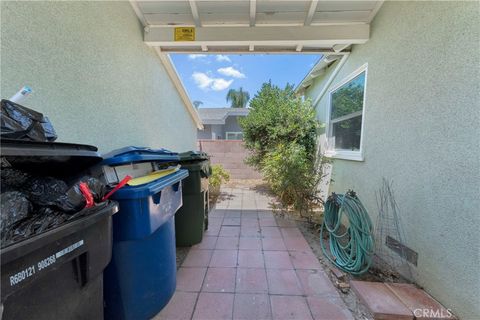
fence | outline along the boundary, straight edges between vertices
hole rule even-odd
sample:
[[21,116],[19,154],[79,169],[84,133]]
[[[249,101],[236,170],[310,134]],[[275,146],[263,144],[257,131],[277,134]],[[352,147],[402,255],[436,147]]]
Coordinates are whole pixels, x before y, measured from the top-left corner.
[[243,145],[243,141],[239,140],[202,140],[197,140],[197,145],[198,149],[208,153],[211,157],[212,164],[221,164],[230,174],[232,179],[261,179],[261,174],[244,163],[245,158],[248,156],[248,152]]

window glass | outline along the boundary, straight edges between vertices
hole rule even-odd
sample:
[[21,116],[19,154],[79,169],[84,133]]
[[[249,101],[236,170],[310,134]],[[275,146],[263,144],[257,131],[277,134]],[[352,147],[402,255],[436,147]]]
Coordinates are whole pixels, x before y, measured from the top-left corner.
[[362,73],[344,85],[333,92],[331,97],[332,101],[331,120],[335,119],[355,112],[363,110],[363,101],[365,81],[365,72]]
[[229,140],[242,140],[243,138],[243,133],[241,132],[227,132],[226,135],[226,139]]
[[331,93],[330,127],[329,130],[329,143],[331,147],[336,150],[356,151],[360,151],[361,139],[362,117],[365,86],[366,72],[365,70]]
[[335,148],[338,149],[356,151],[360,150],[361,126],[362,120],[362,116],[358,116],[353,118],[333,123],[332,128],[332,134],[334,141]]

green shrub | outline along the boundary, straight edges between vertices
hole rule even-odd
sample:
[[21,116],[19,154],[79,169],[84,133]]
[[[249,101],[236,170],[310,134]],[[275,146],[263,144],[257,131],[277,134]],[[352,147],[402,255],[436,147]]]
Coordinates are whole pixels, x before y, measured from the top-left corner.
[[315,154],[316,146],[317,131],[319,124],[316,118],[315,111],[312,107],[309,100],[303,101],[300,97],[296,97],[293,86],[287,84],[283,90],[269,82],[263,84],[261,89],[250,102],[250,112],[248,116],[240,120],[244,135],[245,146],[253,153],[246,162],[261,170],[263,158],[265,157],[266,153],[272,150],[278,145],[294,142],[304,147],[306,157],[313,159]]
[[327,159],[317,155],[316,145],[320,124],[316,118],[315,111],[309,100],[304,101],[299,97],[295,96],[293,88],[290,84],[283,89],[270,83],[264,83],[261,89],[250,102],[251,111],[248,116],[240,121],[244,134],[245,147],[253,154],[247,159],[247,163],[260,170],[268,184],[283,206],[294,209],[302,215],[311,218],[313,210],[321,203],[318,186],[324,175],[324,170]]
[[219,192],[220,192],[220,188],[223,183],[228,182],[230,178],[230,174],[224,169],[222,165],[218,164],[214,164],[216,165],[212,165],[212,173],[210,177],[209,178],[209,191],[212,197],[218,196]]
[[262,162],[262,172],[265,179],[284,206],[291,207],[304,217],[312,218],[313,210],[320,205],[322,201],[319,195],[319,190],[318,186],[322,178],[324,178],[324,168],[328,160],[322,156],[318,161],[310,159],[307,154],[305,147],[296,143],[292,142],[285,144],[280,144],[272,152],[267,152]]

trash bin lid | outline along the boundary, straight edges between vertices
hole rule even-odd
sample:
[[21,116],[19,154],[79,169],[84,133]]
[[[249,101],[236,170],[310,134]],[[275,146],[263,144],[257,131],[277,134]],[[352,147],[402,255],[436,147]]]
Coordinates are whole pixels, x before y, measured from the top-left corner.
[[165,162],[174,161],[178,161],[179,159],[178,153],[173,152],[165,149],[153,149],[146,147],[141,147],[129,146],[118,149],[112,151],[104,155],[104,160],[102,164],[112,166],[138,162],[143,162],[160,161]]
[[32,172],[40,172],[44,175],[70,175],[75,174],[83,170],[100,162],[102,158],[98,152],[98,149],[94,146],[78,144],[51,142],[41,142],[27,141],[12,139],[1,139],[0,154],[1,152],[2,160],[8,166],[10,165],[18,169],[25,170]]
[[204,160],[208,160],[209,158],[208,154],[204,152],[200,151],[192,151],[194,150],[185,152],[179,154],[180,160],[181,161],[185,161],[200,160],[198,161]]
[[171,174],[155,180],[151,182],[137,186],[130,186],[128,185],[120,189],[112,195],[112,199],[116,200],[133,199],[139,199],[147,198],[153,195],[158,193],[165,188],[174,184],[188,177],[190,173],[186,170],[181,169]]

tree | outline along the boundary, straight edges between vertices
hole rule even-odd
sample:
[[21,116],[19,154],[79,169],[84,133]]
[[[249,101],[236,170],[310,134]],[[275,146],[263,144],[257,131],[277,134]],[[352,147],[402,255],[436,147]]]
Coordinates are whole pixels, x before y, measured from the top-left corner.
[[258,169],[282,204],[287,208],[291,207],[304,216],[312,219],[314,215],[314,208],[321,204],[318,185],[324,177],[326,159],[317,155],[316,143],[318,136],[319,123],[316,117],[315,111],[309,100],[304,101],[295,95],[293,86],[289,84],[283,89],[269,82],[263,84],[261,89],[250,102],[250,114],[239,121],[243,130],[245,146],[251,152],[251,156],[247,159],[247,163]]
[[250,95],[247,91],[243,91],[243,87],[240,87],[239,90],[231,89],[228,92],[226,97],[226,101],[231,103],[231,107],[234,108],[245,108],[247,104],[250,99]]
[[295,142],[303,146],[308,157],[313,158],[316,148],[317,129],[319,125],[313,108],[309,100],[303,102],[300,97],[296,97],[293,86],[289,84],[283,89],[269,82],[263,84],[261,89],[250,102],[250,112],[248,116],[240,120],[244,135],[245,146],[252,151],[252,155],[249,160],[249,164],[251,164],[258,168],[261,166],[261,162],[266,153],[281,144]]
[[200,106],[201,104],[202,106],[203,102],[198,100],[193,101],[192,103],[195,107],[196,108],[198,109]]

